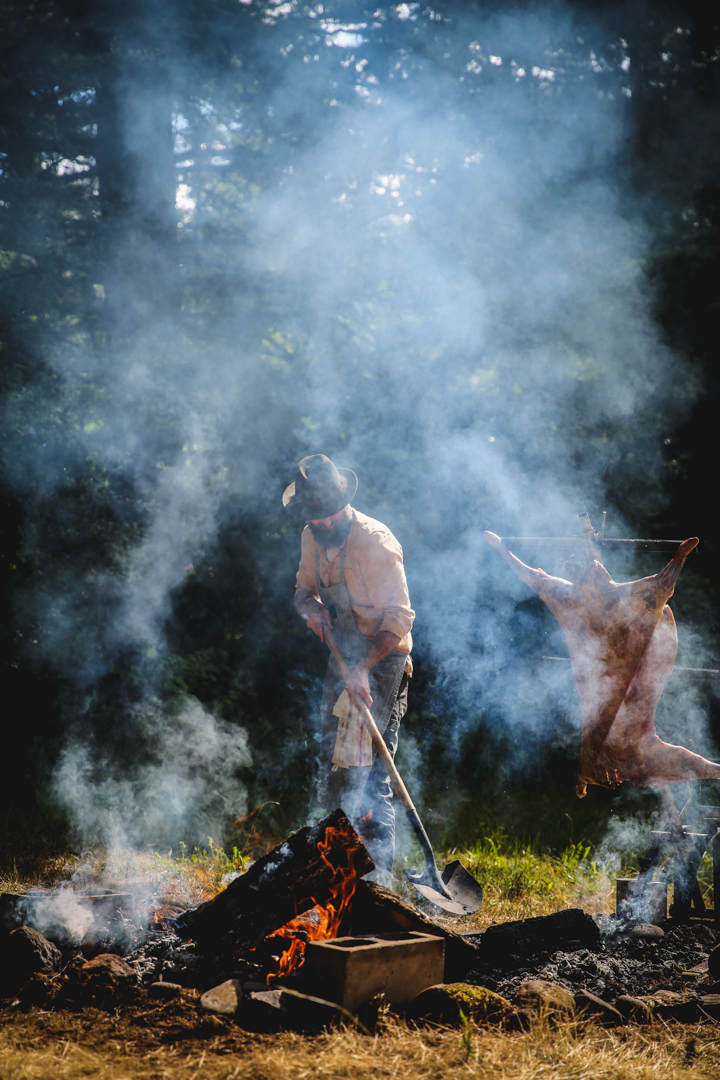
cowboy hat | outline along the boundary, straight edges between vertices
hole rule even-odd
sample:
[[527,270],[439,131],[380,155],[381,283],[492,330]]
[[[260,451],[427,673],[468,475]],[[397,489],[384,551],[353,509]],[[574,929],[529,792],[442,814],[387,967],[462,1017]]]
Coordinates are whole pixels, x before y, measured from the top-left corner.
[[295,480],[284,491],[282,501],[286,510],[295,516],[301,516],[308,520],[318,520],[332,516],[351,502],[358,488],[358,479],[353,471],[346,469],[338,469],[325,454],[314,454],[303,458],[298,464]]

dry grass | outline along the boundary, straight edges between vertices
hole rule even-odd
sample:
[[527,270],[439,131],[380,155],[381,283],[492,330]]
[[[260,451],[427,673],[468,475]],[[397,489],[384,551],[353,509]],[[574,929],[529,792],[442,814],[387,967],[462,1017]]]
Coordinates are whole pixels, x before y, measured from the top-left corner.
[[35,888],[48,888],[53,887],[61,880],[65,880],[70,876],[77,861],[74,856],[67,855],[63,856],[57,856],[44,862],[42,868],[32,875],[21,874],[16,870],[0,873],[0,892],[25,892]]
[[718,1028],[674,1025],[606,1031],[599,1026],[570,1024],[553,1029],[539,1020],[531,1031],[510,1033],[469,1026],[465,1032],[445,1028],[415,1030],[398,1021],[373,1039],[346,1030],[312,1038],[288,1033],[277,1036],[250,1036],[230,1028],[200,1040],[155,1045],[137,1035],[132,1041],[118,1031],[115,1038],[102,1030],[106,1025],[100,1021],[97,1030],[67,1030],[52,1037],[44,1029],[41,1016],[18,1017],[0,1031],[0,1077],[4,1080],[74,1080],[89,1076],[110,1080],[138,1080],[168,1078],[191,1080],[297,1080],[313,1077],[394,1080],[412,1073],[414,1080],[456,1076],[516,1080],[535,1078],[585,1080],[673,1080],[717,1077],[720,1073],[720,1033]]

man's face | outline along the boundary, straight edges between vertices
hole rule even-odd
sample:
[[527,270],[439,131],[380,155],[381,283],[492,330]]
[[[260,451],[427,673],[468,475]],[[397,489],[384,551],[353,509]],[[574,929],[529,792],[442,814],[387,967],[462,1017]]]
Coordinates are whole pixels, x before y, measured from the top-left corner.
[[321,519],[309,519],[308,523],[314,537],[318,544],[327,549],[341,546],[349,533],[352,522],[350,507],[346,506],[334,515]]

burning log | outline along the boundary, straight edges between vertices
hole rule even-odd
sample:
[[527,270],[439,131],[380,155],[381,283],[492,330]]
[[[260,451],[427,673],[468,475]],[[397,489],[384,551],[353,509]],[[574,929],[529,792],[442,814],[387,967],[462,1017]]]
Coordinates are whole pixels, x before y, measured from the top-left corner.
[[333,914],[346,905],[358,879],[374,869],[374,864],[343,811],[338,809],[317,825],[300,829],[272,851],[260,859],[216,897],[183,914],[177,922],[178,933],[195,940],[205,952],[238,957],[253,950],[268,936],[318,905],[333,909]]

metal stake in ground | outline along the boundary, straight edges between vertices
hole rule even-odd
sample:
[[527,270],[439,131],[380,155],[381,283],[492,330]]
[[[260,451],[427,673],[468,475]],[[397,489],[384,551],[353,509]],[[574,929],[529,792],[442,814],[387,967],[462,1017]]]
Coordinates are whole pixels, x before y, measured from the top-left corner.
[[[483,889],[458,860],[448,864],[441,875],[438,870],[431,845],[416,809],[383,739],[370,710],[362,699],[356,696],[356,701],[366,723],[376,750],[389,776],[396,795],[404,809],[425,857],[426,863],[423,873],[405,870],[406,877],[428,900],[448,913],[457,916],[469,915],[478,910],[483,901]],[[323,628],[325,640],[340,669],[343,678],[347,684],[350,671],[336,643],[331,630],[325,624]]]

